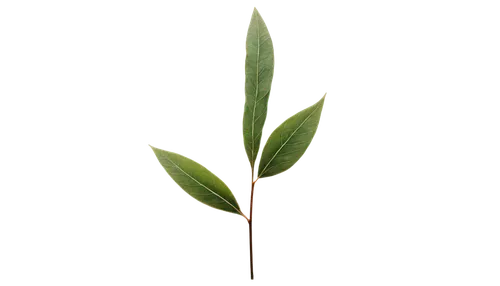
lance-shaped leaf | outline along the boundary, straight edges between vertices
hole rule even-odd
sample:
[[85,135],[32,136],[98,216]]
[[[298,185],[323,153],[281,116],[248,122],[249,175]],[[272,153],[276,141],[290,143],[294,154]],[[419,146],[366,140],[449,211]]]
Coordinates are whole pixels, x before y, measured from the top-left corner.
[[175,153],[159,149],[151,146],[160,163],[176,183],[190,195],[199,201],[212,207],[222,210],[243,215],[235,198],[230,190],[223,181],[201,165],[190,159]]
[[266,119],[268,102],[274,70],[274,54],[272,41],[267,28],[263,20],[258,11],[254,9],[247,35],[246,44],[246,51],[245,72],[246,76],[245,85],[245,96],[246,98],[244,110],[243,126],[244,144],[248,158],[253,169],[259,149],[262,134],[262,130]]
[[305,152],[312,140],[316,132],[319,122],[326,94],[320,101],[289,118],[278,127],[270,136],[264,148],[259,166],[258,177],[269,177],[280,173],[292,167],[300,158]]

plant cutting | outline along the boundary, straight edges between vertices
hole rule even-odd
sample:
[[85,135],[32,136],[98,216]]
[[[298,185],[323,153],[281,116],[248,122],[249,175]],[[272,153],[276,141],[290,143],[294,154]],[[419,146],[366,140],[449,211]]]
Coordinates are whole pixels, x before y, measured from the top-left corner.
[[274,70],[274,51],[272,41],[268,30],[259,12],[254,8],[246,39],[245,82],[245,100],[243,120],[243,133],[244,145],[251,169],[251,187],[249,216],[245,215],[241,210],[234,196],[226,184],[215,175],[197,162],[178,154],[156,148],[151,146],[160,163],[173,180],[186,192],[199,201],[214,208],[240,215],[247,221],[249,229],[250,265],[251,280],[254,278],[253,263],[252,229],[253,199],[256,182],[260,179],[273,176],[288,170],[298,161],[305,152],[312,140],[317,130],[326,94],[315,104],[297,113],[286,120],[272,132],[263,149],[256,174],[255,164],[260,147],[262,133],[267,114],[268,102]]

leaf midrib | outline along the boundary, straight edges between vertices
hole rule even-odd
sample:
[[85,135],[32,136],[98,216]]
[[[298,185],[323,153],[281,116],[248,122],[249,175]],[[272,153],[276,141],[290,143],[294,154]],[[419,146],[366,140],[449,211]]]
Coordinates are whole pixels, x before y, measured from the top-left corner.
[[258,177],[262,176],[267,170],[267,168],[277,155],[287,143],[295,134],[309,119],[316,111],[319,107],[319,104],[307,117],[294,131],[289,137],[280,147],[278,150],[271,159],[266,165],[263,170],[259,175]]
[[218,194],[213,191],[209,188],[197,180],[187,173],[181,168],[171,160],[168,157],[164,157],[179,170],[185,174],[187,176],[200,185],[216,196],[223,200],[226,203],[235,209],[236,211],[242,215],[243,215],[241,211],[232,204]]
[[257,47],[256,68],[256,89],[254,99],[254,104],[252,116],[252,169],[255,164],[255,159],[256,159],[254,155],[255,151],[255,139],[254,135],[255,123],[255,115],[258,95],[259,87],[259,68],[260,46],[260,36],[259,21],[259,17],[260,16],[256,15],[257,37]]

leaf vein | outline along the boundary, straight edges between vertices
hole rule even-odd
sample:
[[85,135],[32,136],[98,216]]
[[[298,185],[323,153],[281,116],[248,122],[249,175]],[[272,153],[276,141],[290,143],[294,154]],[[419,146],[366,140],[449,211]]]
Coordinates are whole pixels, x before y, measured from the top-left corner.
[[319,107],[319,104],[307,117],[294,131],[289,137],[280,147],[268,163],[263,169],[263,170],[259,175],[259,177],[263,175],[267,170],[267,168],[269,165],[274,159],[282,149],[287,143],[294,135],[309,119],[316,111]]
[[206,189],[213,194],[218,197],[226,203],[232,207],[239,213],[244,216],[242,212],[232,204],[225,199],[221,196],[203,184],[194,178],[186,172],[171,160],[166,156],[163,157],[167,159],[167,160],[179,170],[187,176],[198,184]]
[[251,135],[252,142],[252,146],[251,150],[252,156],[252,170],[254,165],[256,154],[254,157],[255,149],[255,138],[254,134],[255,128],[255,116],[257,101],[259,86],[259,68],[260,46],[260,36],[259,21],[259,17],[256,17],[257,37],[257,47],[256,68],[256,80],[255,82],[257,83],[255,89],[254,103],[252,117],[252,131],[251,129],[252,137]]

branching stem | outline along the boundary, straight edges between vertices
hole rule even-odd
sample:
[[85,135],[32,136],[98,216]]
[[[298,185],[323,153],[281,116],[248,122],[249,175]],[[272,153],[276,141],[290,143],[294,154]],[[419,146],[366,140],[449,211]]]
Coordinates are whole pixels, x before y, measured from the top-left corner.
[[256,181],[257,183],[258,177],[255,181],[253,180],[254,176],[254,170],[252,167],[251,193],[250,208],[250,212],[249,219],[247,219],[249,226],[249,234],[250,254],[250,265],[251,277],[252,281],[254,279],[253,266],[253,255],[252,236],[252,224],[253,206],[253,202],[254,188]]

